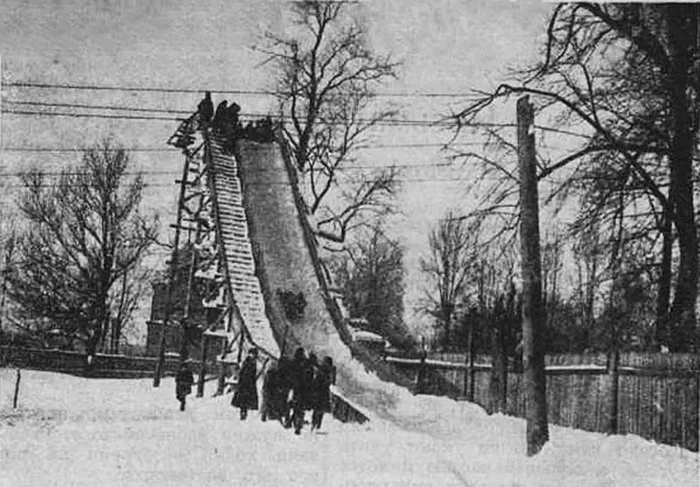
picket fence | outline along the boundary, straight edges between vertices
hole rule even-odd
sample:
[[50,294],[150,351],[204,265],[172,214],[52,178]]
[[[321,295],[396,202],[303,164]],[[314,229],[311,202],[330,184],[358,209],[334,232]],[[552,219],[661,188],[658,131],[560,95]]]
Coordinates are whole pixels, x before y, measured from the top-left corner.
[[[700,408],[700,356],[688,354],[659,354],[627,353],[621,355],[617,398],[618,434],[633,434],[662,443],[681,446],[692,451],[698,451],[698,439]],[[551,424],[598,432],[608,432],[613,390],[612,378],[607,372],[605,354],[546,356],[548,417]],[[449,396],[458,399],[467,399],[473,386],[473,400],[489,411],[494,410],[494,400],[491,396],[491,366],[489,356],[476,356],[471,386],[465,354],[431,354],[424,363],[420,393]],[[506,407],[506,414],[525,418],[526,406],[524,374],[512,371],[508,371]],[[412,372],[417,382],[421,360],[385,357],[387,361],[398,374]]]

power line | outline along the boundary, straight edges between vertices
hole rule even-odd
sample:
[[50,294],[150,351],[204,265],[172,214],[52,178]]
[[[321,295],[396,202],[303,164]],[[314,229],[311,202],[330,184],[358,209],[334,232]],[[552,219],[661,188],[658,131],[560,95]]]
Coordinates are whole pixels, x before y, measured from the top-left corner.
[[122,119],[129,120],[167,121],[168,122],[178,121],[183,122],[184,118],[164,117],[149,117],[143,116],[121,115],[92,114],[78,113],[59,113],[39,112],[35,112],[16,110],[7,110],[3,109],[2,113],[27,116],[56,116],[63,117],[86,118]]
[[[421,143],[389,144],[364,144],[356,147],[356,150],[365,150],[395,148],[445,148],[458,147],[481,146],[486,142],[471,141],[473,142],[468,142],[452,143],[448,144],[444,143]],[[28,147],[4,147],[0,149],[5,152],[67,153],[81,153],[87,149],[77,148],[47,147]],[[181,150],[175,147],[124,147],[123,149],[128,152],[167,152],[171,153],[180,152]]]
[[[2,113],[26,116],[41,116],[114,119],[181,122],[186,119],[179,117],[167,117],[132,115],[114,115],[94,113],[81,113],[29,111],[9,109],[3,109]],[[52,106],[65,108],[70,107],[89,109],[101,109],[146,112],[189,114],[194,113],[185,110],[141,108],[100,105],[70,104],[33,102],[16,102],[8,101],[12,103],[29,105]],[[401,120],[380,120],[374,124],[378,126],[397,126],[404,127],[408,126],[423,127],[453,127],[452,122],[443,118],[434,120],[409,119]],[[584,138],[589,138],[590,136],[554,127],[535,125],[534,128],[544,131]],[[515,128],[516,124],[510,123],[481,122],[473,125],[474,128]],[[265,118],[270,114],[258,113],[247,113],[242,115],[251,118]],[[292,122],[291,116],[282,116],[281,120],[286,123]],[[372,123],[367,119],[358,119],[354,122],[363,123]],[[330,122],[335,125],[342,125],[342,122]],[[326,124],[330,123],[322,121],[318,123]],[[280,119],[278,115],[274,117]]]
[[23,82],[6,82],[3,86],[26,87],[30,88],[49,89],[84,90],[97,91],[111,91],[134,92],[184,93],[196,93],[201,94],[207,91],[220,94],[257,95],[273,95],[274,92],[263,90],[224,90],[202,89],[178,88],[156,87],[135,87],[107,85],[88,85],[66,84],[43,83]]
[[[124,119],[131,120],[176,121],[183,122],[185,118],[175,117],[171,117],[120,115],[114,115],[94,113],[74,113],[64,112],[60,113],[52,112],[28,111],[9,109],[3,109],[2,113],[27,116],[71,117],[84,118]],[[444,126],[449,126],[450,124],[441,120],[380,120],[374,125],[389,126],[419,126],[423,127]],[[264,118],[270,114],[256,114],[250,113],[243,116],[258,118]],[[361,123],[371,123],[371,120],[364,119],[357,119],[356,122]],[[289,116],[283,116],[282,120],[289,123],[292,119]],[[342,122],[333,122],[334,125],[342,125]],[[328,124],[328,122],[319,122],[321,123]]]
[[5,102],[16,105],[30,106],[53,107],[70,108],[97,109],[123,111],[148,112],[161,113],[169,113],[176,114],[191,115],[194,111],[171,109],[148,108],[138,107],[119,106],[109,105],[95,105],[87,104],[65,103],[47,102],[17,101],[9,100]]
[[[72,148],[61,148],[39,147],[6,147],[1,149],[3,152],[16,152],[47,153],[83,153],[88,149]],[[140,147],[125,147],[124,150],[128,152],[168,152],[172,153],[179,152],[180,149],[173,147],[162,147],[158,148]]]
[[[448,168],[457,168],[453,163],[415,163],[413,164],[402,164],[370,165],[359,165],[337,168],[336,171],[343,172],[357,170],[388,169],[394,168],[401,169],[407,169],[414,168],[418,169],[427,168],[443,169]],[[179,169],[173,169],[169,170],[124,171],[124,175],[130,176],[137,175],[142,175],[146,176],[155,175],[163,175],[180,176],[182,171]],[[89,175],[84,171],[57,171],[40,171],[43,176],[61,176],[63,175],[70,176]],[[20,177],[26,173],[20,172],[0,172],[0,176]],[[278,171],[276,169],[256,168],[255,174]]]
[[[440,182],[453,183],[462,181],[462,178],[428,177],[418,177],[414,178],[396,178],[397,183],[418,182]],[[263,181],[259,182],[251,181],[246,182],[246,186],[260,186],[264,187],[275,186],[289,186],[289,180],[281,180],[279,181]],[[64,186],[67,187],[90,187],[92,184],[73,183],[64,185],[56,183],[44,183],[39,186],[42,187],[55,188]],[[157,183],[146,183],[146,188],[178,188],[179,182],[167,183],[159,182]],[[25,184],[9,183],[11,184],[0,185],[0,187],[7,188],[25,188]]]
[[[274,96],[278,93],[268,90],[254,90],[204,89],[182,88],[158,87],[149,87],[106,85],[46,83],[22,82],[4,82],[4,86],[25,87],[29,88],[50,89],[84,90],[105,91],[144,92],[179,93],[197,93],[201,94],[207,91],[219,94],[256,95]],[[381,92],[374,95],[379,97],[418,98],[467,98],[473,96],[473,94],[457,93],[422,92],[417,91],[413,92]]]

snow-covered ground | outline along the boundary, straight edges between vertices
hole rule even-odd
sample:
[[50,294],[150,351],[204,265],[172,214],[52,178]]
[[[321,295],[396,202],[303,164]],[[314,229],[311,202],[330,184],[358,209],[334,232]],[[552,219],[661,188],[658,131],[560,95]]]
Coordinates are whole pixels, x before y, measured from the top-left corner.
[[[179,413],[172,378],[165,379],[160,389],[152,389],[150,380],[84,379],[50,372],[23,371],[18,410],[11,409],[15,370],[0,368],[0,486],[208,485],[379,485],[562,486],[700,486],[700,461],[698,455],[682,449],[651,443],[634,436],[612,437],[552,426],[551,439],[539,455],[529,459],[525,455],[525,421],[500,415],[489,416],[475,405],[442,398],[409,395],[388,384],[385,392],[392,400],[376,400],[376,413],[368,425],[344,424],[327,417],[321,433],[312,433],[306,428],[300,437],[275,422],[262,423],[256,413],[243,423],[229,403],[231,397],[211,398],[211,382],[204,399],[189,398],[187,412]],[[365,396],[364,405],[374,403]]]

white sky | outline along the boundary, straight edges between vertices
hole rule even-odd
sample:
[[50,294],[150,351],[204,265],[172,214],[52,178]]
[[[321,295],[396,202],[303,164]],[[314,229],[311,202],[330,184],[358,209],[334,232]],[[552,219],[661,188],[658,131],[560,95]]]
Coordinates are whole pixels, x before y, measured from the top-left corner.
[[[29,82],[185,88],[202,90],[270,89],[272,79],[259,54],[250,49],[265,30],[283,26],[289,3],[285,1],[203,0],[151,1],[3,0],[0,9],[0,45],[4,82]],[[399,79],[386,86],[386,92],[412,93],[417,92],[465,93],[472,88],[488,89],[501,79],[508,68],[531,60],[537,51],[551,5],[538,2],[487,0],[377,0],[361,2],[360,13],[369,26],[371,43],[379,52],[391,52],[404,62]],[[405,218],[397,227],[397,235],[406,246],[409,277],[407,308],[411,309],[421,291],[416,269],[419,255],[427,248],[427,231],[448,207],[464,208],[470,201],[465,198],[462,180],[472,176],[469,167],[436,168],[427,166],[444,162],[437,149],[373,148],[360,155],[367,164],[420,165],[405,170],[403,188],[399,205]],[[3,147],[43,147],[82,148],[110,134],[127,147],[166,148],[165,142],[176,127],[175,122],[37,117],[2,114]],[[29,110],[33,107],[11,105],[12,101],[76,103],[187,110],[194,109],[200,94],[134,93],[4,87],[2,109]],[[146,177],[151,186],[146,195],[147,204],[161,214],[164,229],[174,220],[176,186],[173,182],[182,166],[182,158],[175,152],[133,152],[134,169],[155,172]],[[451,134],[424,127],[383,127],[373,135],[374,144],[443,143]],[[392,98],[407,119],[434,119],[460,106],[460,99],[430,98]],[[54,169],[77,158],[80,154],[23,153],[3,151],[1,164],[9,175],[35,164]],[[246,112],[263,112],[271,105],[268,98],[247,95],[234,97]],[[7,205],[17,180],[6,178],[9,187],[3,203]],[[214,93],[215,103],[223,98]]]

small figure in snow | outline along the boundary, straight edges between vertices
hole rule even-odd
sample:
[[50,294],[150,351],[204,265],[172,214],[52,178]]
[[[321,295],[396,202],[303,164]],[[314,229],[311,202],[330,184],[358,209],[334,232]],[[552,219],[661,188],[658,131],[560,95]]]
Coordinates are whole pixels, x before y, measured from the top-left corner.
[[187,395],[191,394],[191,389],[194,382],[194,378],[192,372],[189,367],[189,360],[185,360],[180,366],[175,378],[176,386],[176,397],[180,403],[180,411],[185,411],[186,405],[186,399]]
[[258,395],[256,382],[257,378],[257,360],[258,352],[256,348],[251,348],[248,355],[244,361],[239,374],[238,386],[231,403],[231,405],[240,409],[240,420],[246,420],[248,410],[258,410]]
[[320,366],[315,376],[313,386],[313,397],[312,430],[321,428],[324,413],[331,412],[331,397],[330,386],[335,383],[336,370],[331,357],[326,356],[323,362]]
[[210,125],[211,121],[214,111],[213,103],[211,99],[211,92],[206,91],[203,99],[199,102],[198,106],[199,128],[201,129],[205,129]]

